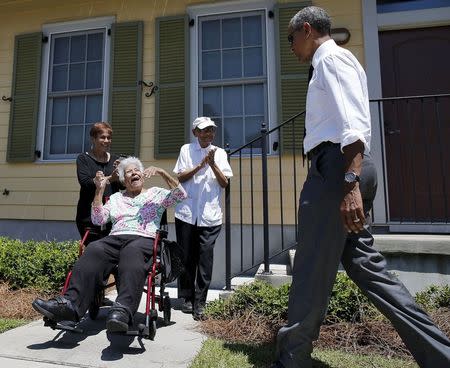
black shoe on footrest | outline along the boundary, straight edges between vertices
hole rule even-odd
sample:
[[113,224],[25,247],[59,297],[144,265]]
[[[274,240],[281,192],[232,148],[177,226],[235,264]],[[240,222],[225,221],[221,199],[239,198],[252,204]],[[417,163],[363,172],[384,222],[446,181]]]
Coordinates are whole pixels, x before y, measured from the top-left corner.
[[37,311],[49,319],[56,322],[65,321],[69,321],[78,322],[79,320],[78,316],[73,306],[71,301],[61,295],[46,301],[40,298],[36,298],[32,303],[32,307]]
[[112,307],[108,315],[106,322],[106,328],[108,332],[127,332],[128,328],[131,323],[131,319],[128,311],[123,307]]

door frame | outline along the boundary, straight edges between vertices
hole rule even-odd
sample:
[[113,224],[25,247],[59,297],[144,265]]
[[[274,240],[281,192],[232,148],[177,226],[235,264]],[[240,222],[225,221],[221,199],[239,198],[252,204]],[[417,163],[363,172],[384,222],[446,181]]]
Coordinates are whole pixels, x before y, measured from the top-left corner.
[[[368,83],[369,99],[382,99],[381,74],[378,31],[408,29],[450,25],[450,7],[445,7],[408,11],[384,13],[378,14],[376,0],[362,0],[363,35],[365,59],[365,66]],[[395,223],[390,221],[389,216],[387,182],[388,178],[384,176],[383,164],[386,168],[384,147],[382,148],[381,137],[384,133],[380,127],[379,115],[374,104],[371,104],[372,130],[371,153],[374,159],[378,176],[378,190],[373,207],[373,224],[389,225],[390,231],[409,232],[433,232],[446,233],[450,232],[450,224]]]

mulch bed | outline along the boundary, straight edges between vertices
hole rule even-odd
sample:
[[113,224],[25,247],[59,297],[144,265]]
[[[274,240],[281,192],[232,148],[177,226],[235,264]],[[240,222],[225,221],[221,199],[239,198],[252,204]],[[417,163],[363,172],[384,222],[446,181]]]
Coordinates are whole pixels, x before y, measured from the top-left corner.
[[5,283],[0,283],[0,318],[23,319],[32,320],[30,319],[35,319],[41,316],[32,308],[31,303],[36,297],[40,297],[46,299],[52,296],[51,295],[31,289],[23,289],[13,290]]
[[[319,338],[313,345],[317,347],[329,349],[337,349],[360,354],[376,353],[391,357],[406,358],[412,357],[390,322],[386,320],[366,321],[362,323],[336,323],[322,326]],[[250,311],[233,320],[217,320],[209,319],[201,323],[201,331],[210,336],[228,341],[252,344],[263,344],[275,341],[276,333],[286,321],[271,321]],[[450,337],[450,308],[442,308],[430,314],[432,319],[440,329]]]

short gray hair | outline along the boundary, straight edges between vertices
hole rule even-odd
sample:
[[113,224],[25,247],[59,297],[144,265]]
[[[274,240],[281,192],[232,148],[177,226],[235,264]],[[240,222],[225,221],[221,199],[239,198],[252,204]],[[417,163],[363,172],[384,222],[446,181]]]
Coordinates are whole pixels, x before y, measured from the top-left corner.
[[120,161],[120,162],[117,168],[119,179],[119,180],[123,185],[125,178],[125,171],[126,167],[132,164],[137,166],[142,173],[144,171],[144,167],[142,163],[138,158],[131,156]]
[[331,23],[330,17],[325,10],[319,7],[314,6],[310,6],[304,8],[295,14],[292,18],[289,23],[289,27],[293,30],[300,30],[304,23],[307,22],[319,33],[322,35],[330,35]]

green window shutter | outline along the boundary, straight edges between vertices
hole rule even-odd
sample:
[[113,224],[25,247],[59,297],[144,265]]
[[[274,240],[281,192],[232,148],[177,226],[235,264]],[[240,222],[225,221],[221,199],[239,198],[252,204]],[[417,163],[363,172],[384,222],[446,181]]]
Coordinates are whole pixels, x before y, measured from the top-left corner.
[[33,162],[35,159],[35,152],[36,134],[39,106],[39,95],[40,85],[41,63],[42,32],[27,34],[15,36],[15,46],[13,76],[12,85],[10,118],[9,129],[7,153],[7,162]]
[[[292,53],[287,39],[288,35],[287,29],[290,20],[298,11],[307,6],[311,5],[311,1],[303,1],[298,3],[289,3],[275,6],[275,14],[278,45],[279,46],[277,63],[279,79],[278,92],[278,104],[279,118],[280,122],[285,121],[294,115],[305,110],[306,102],[306,95],[308,84],[308,78],[309,64],[300,64],[297,58]],[[304,127],[304,115],[295,120],[295,128],[290,124],[282,129],[281,134],[281,149],[286,152],[292,152],[294,139],[299,152],[302,146]]]
[[116,23],[112,25],[111,56],[110,104],[109,113],[109,119],[114,132],[114,137],[112,142],[111,151],[116,153],[139,156],[140,148],[141,104],[142,89],[139,83],[142,79],[143,49],[143,21],[133,22]]
[[179,152],[180,147],[185,143],[188,132],[186,128],[186,122],[189,118],[189,90],[189,74],[188,69],[189,65],[188,42],[188,16],[177,16],[175,17],[164,17],[156,19],[156,83],[159,89],[156,95],[155,118],[155,158],[176,158]]

